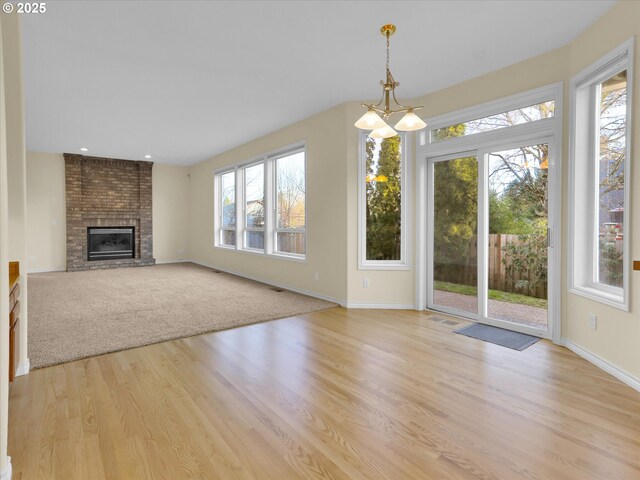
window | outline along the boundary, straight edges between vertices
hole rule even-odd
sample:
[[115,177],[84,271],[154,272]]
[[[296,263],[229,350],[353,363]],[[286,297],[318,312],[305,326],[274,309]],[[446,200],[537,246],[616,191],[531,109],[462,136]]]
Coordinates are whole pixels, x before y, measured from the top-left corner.
[[433,143],[458,137],[500,129],[533,122],[554,117],[555,109],[555,101],[548,101],[492,115],[460,123],[449,125],[431,130],[431,142]]
[[216,233],[214,245],[235,250],[300,259],[304,259],[306,254],[306,167],[304,146],[295,146],[281,151],[261,156],[260,160],[227,169],[216,174],[216,221],[215,225]]
[[236,222],[236,209],[235,174],[235,170],[221,174],[219,178],[220,186],[220,225],[221,225],[219,241],[221,245],[228,246],[235,246],[236,242],[236,232],[235,228]]
[[277,222],[275,230],[275,250],[280,253],[305,255],[305,156],[304,151],[299,151],[292,154],[275,158],[276,184],[276,206]]
[[407,267],[406,250],[406,179],[406,134],[384,139],[371,139],[364,131],[361,135],[360,168],[360,260],[359,265],[361,269],[401,269]]
[[629,231],[629,189],[625,180],[629,178],[630,157],[630,139],[627,133],[631,113],[628,101],[631,97],[632,45],[629,41],[572,79],[572,142],[571,161],[573,246],[570,291],[628,311]]
[[244,240],[245,248],[252,249],[264,249],[265,208],[264,201],[264,164],[260,163],[242,169],[244,178],[244,216],[245,236]]

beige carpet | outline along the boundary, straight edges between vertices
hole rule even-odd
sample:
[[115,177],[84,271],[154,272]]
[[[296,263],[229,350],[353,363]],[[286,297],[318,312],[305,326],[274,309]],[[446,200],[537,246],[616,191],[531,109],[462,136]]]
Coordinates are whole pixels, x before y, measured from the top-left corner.
[[87,357],[193,335],[329,308],[335,304],[287,291],[279,291],[273,287],[190,263],[181,263],[144,267],[78,272],[29,274],[29,355],[31,368],[40,368]]

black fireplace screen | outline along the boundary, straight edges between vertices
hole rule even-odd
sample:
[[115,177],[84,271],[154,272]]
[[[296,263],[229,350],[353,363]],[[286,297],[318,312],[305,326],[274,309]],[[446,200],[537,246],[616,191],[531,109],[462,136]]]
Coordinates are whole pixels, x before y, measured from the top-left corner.
[[88,261],[96,260],[123,259],[134,258],[135,242],[134,227],[88,227]]

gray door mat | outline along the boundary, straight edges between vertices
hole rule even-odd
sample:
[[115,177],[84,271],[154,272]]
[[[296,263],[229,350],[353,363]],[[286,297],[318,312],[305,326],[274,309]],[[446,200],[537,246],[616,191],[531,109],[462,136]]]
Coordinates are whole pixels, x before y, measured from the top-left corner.
[[533,336],[479,323],[475,323],[454,331],[456,333],[516,350],[521,351],[536,343],[541,338]]

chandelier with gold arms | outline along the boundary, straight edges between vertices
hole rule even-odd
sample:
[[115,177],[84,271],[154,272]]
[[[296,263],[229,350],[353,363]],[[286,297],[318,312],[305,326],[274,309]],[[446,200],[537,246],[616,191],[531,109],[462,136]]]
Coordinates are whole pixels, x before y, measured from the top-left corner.
[[[396,29],[395,25],[388,24],[381,27],[380,31],[386,38],[386,81],[379,81],[383,88],[382,96],[380,100],[377,104],[361,104],[369,110],[355,123],[356,127],[363,130],[371,130],[370,138],[389,138],[397,135],[397,131],[412,131],[419,130],[426,127],[426,123],[417,116],[414,111],[422,108],[421,106],[415,107],[409,107],[401,105],[397,100],[395,96],[395,88],[400,85],[393,77],[389,68],[389,37],[395,33]],[[392,114],[405,113],[401,120],[392,128],[384,121],[389,119]],[[390,104],[391,96],[397,108],[391,109]],[[381,107],[384,101],[384,108]],[[383,114],[381,118],[378,114]]]

